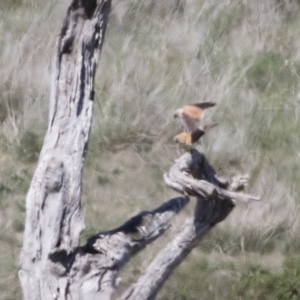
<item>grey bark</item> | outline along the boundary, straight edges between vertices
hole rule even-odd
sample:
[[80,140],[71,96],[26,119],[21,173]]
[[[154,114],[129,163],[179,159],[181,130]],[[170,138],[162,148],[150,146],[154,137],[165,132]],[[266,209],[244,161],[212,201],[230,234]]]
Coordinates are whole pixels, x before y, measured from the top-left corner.
[[[213,227],[218,223],[225,219],[234,207],[234,199],[242,201],[257,200],[261,198],[250,195],[238,193],[234,190],[243,190],[247,182],[244,177],[237,177],[230,183],[217,177],[216,173],[203,154],[194,149],[180,157],[171,168],[169,174],[165,174],[164,177],[166,184],[183,194],[197,197],[194,215],[188,218],[175,238],[162,250],[158,254],[141,277],[123,294],[122,300],[135,299],[155,299],[156,295],[173,270],[178,266],[209,231]],[[225,190],[230,187],[232,190]]]
[[94,92],[94,78],[99,57],[103,43],[111,2],[110,0],[73,0],[68,10],[58,42],[55,73],[50,102],[50,112],[48,128],[38,163],[26,200],[26,218],[23,245],[20,257],[19,275],[25,299],[31,300],[50,299],[109,299],[117,287],[119,270],[137,253],[159,237],[169,228],[168,221],[188,204],[190,195],[197,196],[198,201],[195,215],[187,220],[181,231],[167,247],[159,253],[143,276],[124,294],[123,299],[152,299],[173,270],[188,254],[210,228],[225,218],[234,206],[233,199],[246,201],[257,199],[252,196],[234,192],[229,188],[241,184],[230,184],[218,178],[204,156],[195,150],[182,156],[164,177],[166,184],[186,196],[172,199],[150,212],[142,212],[120,227],[110,231],[102,232],[90,238],[84,246],[79,247],[79,236],[85,225],[81,210],[82,172],[86,154],[92,119]]
[[73,0],[69,8],[59,37],[56,58],[56,67],[51,94],[49,123],[48,128],[36,170],[33,177],[26,201],[26,219],[23,246],[20,258],[20,266],[19,275],[25,299],[65,299],[64,283],[56,273],[55,267],[48,258],[52,254],[59,252],[71,253],[78,246],[80,233],[85,226],[81,210],[81,191],[82,171],[86,154],[91,125],[94,94],[94,79],[96,68],[104,38],[111,1],[107,0]]
[[216,174],[212,166],[208,162],[205,156],[194,149],[186,153],[180,158],[175,163],[168,174],[164,174],[164,179],[166,184],[175,190],[180,193],[203,197],[207,199],[231,199],[244,202],[255,201],[259,201],[260,198],[252,195],[236,192],[233,190],[241,190],[240,186],[247,182],[243,177],[244,181],[239,177],[234,178],[234,182],[229,183],[219,178]]
[[[100,233],[92,237],[87,241],[86,245],[77,249],[74,254],[70,257],[71,265],[68,277],[68,281],[71,287],[70,294],[70,299],[109,299],[118,286],[118,273],[123,266],[136,254],[163,234],[169,228],[168,221],[184,207],[189,201],[189,197],[179,197],[168,201],[156,209],[150,212],[142,212],[131,219],[119,228],[109,231]],[[62,261],[67,261],[64,257]]]

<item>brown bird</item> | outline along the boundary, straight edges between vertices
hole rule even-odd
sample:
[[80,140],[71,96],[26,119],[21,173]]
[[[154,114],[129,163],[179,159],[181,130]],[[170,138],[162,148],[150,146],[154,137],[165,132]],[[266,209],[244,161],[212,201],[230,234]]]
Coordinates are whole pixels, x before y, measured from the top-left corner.
[[210,129],[218,125],[218,123],[212,123],[214,124],[205,125],[203,129],[204,130],[202,130],[198,128],[196,129],[192,132],[186,132],[184,131],[178,134],[174,137],[174,141],[181,144],[186,144],[184,145],[190,146],[196,142]]
[[205,109],[212,107],[216,105],[216,103],[208,102],[202,102],[204,103],[193,104],[187,105],[175,111],[174,118],[180,118],[182,126],[183,126],[185,132],[191,132],[198,128],[200,122],[203,118],[204,117]]
[[205,109],[212,107],[216,105],[216,103],[208,102],[199,103],[187,105],[175,111],[174,118],[180,118],[181,123],[184,130],[185,131],[175,136],[174,140],[180,143],[183,143],[187,145],[191,145],[197,141],[211,128],[217,125],[216,123],[208,126],[203,130],[199,129],[199,125],[204,116]]

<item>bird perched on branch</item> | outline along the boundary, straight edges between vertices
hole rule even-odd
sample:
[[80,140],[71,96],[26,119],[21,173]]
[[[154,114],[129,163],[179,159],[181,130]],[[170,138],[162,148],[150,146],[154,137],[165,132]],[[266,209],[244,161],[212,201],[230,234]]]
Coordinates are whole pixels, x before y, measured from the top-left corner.
[[187,105],[175,111],[174,118],[179,118],[184,131],[174,137],[175,141],[189,146],[197,141],[211,128],[217,125],[217,123],[205,126],[202,131],[199,127],[200,121],[204,118],[205,109],[212,107],[216,105],[216,103],[208,102],[204,102],[200,103]]
[[184,145],[190,146],[199,140],[203,135],[207,133],[208,130],[218,125],[218,123],[211,123],[213,124],[205,125],[203,129],[203,130],[199,128],[197,129],[192,132],[186,132],[184,131],[178,134],[174,137],[174,141],[181,144],[186,144]]

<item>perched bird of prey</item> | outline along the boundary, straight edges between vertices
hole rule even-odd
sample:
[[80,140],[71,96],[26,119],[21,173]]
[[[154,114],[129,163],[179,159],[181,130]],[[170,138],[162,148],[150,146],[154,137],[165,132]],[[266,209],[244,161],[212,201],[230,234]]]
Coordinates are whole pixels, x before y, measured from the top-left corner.
[[196,129],[192,132],[186,132],[184,131],[178,134],[174,137],[174,141],[181,144],[186,144],[184,145],[190,146],[196,142],[210,129],[218,125],[218,123],[212,123],[214,124],[205,125],[203,129],[203,130],[199,128]]
[[204,118],[205,109],[212,107],[216,105],[216,103],[208,102],[199,103],[187,105],[175,111],[174,118],[179,118],[181,122],[184,132],[181,133],[175,136],[174,140],[180,143],[186,144],[187,145],[191,145],[197,141],[211,128],[217,125],[216,123],[208,126],[202,130],[199,127],[200,121]]

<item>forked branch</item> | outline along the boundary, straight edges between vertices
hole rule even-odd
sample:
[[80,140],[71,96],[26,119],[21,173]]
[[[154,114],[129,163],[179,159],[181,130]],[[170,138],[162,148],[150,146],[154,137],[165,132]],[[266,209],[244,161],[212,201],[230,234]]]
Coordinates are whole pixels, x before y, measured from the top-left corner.
[[180,197],[169,200],[155,210],[142,212],[132,218],[124,224],[116,229],[100,233],[90,238],[83,247],[79,247],[73,254],[68,256],[66,253],[58,253],[51,255],[51,259],[58,276],[62,274],[67,273],[64,290],[68,291],[70,299],[87,299],[91,300],[96,299],[110,299],[118,284],[118,273],[123,266],[136,254],[163,234],[169,227],[168,222],[174,216],[189,202],[189,197]]
[[[197,201],[194,215],[187,218],[174,240],[161,250],[138,281],[125,292],[121,299],[154,299],[157,293],[172,272],[186,257],[212,227],[226,218],[234,207],[234,201],[225,188],[235,186],[240,190],[244,181],[238,181],[239,184],[231,184],[217,177],[214,170],[207,160],[204,155],[193,149],[190,153],[186,153],[174,163],[170,171],[169,176],[165,175],[168,184],[184,191],[187,196],[171,199],[152,211],[141,212],[119,227],[110,231],[102,232],[90,238],[84,246],[77,248],[71,255],[64,252],[53,253],[50,257],[52,264],[52,270],[55,270],[57,276],[65,277],[63,290],[67,291],[71,299],[110,299],[117,288],[119,280],[118,274],[122,267],[142,249],[165,233],[169,226],[168,222],[189,203],[189,195],[197,195]],[[234,195],[239,193],[231,191]],[[174,181],[170,181],[171,175]],[[216,192],[212,191],[217,188]],[[205,197],[201,195],[209,195]]]
[[[122,297],[123,300],[134,299],[154,299],[156,295],[173,270],[178,266],[213,226],[225,219],[234,207],[234,203],[233,199],[259,200],[259,198],[252,196],[225,190],[228,187],[234,186],[234,184],[229,185],[226,181],[217,178],[214,170],[210,165],[204,155],[193,149],[190,153],[186,153],[175,162],[171,169],[169,174],[164,176],[165,182],[177,191],[187,195],[193,195],[197,196],[197,201],[194,216],[189,217],[184,224],[176,237],[159,253],[136,283],[129,288]],[[235,185],[241,188],[241,185]]]

